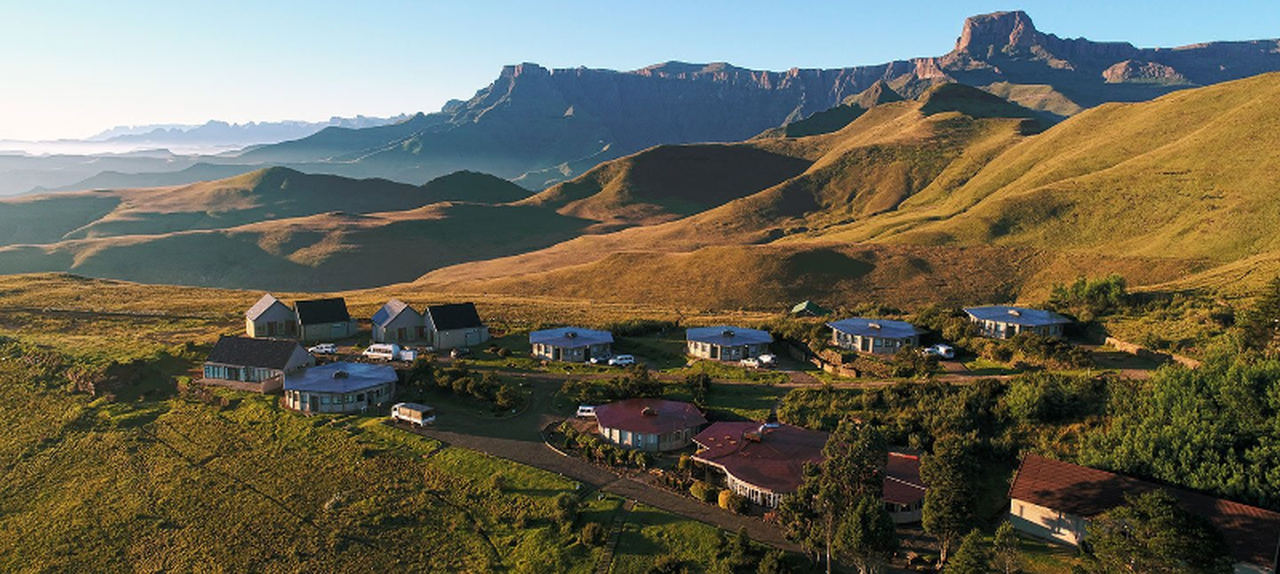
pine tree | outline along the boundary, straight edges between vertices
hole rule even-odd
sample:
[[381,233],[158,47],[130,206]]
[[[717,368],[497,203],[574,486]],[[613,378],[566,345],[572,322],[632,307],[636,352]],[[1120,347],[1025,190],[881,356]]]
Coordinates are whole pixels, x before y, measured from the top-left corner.
[[946,574],[989,574],[993,572],[992,563],[992,554],[989,548],[985,545],[980,531],[975,528],[964,538],[954,556],[947,562],[945,570]]
[[950,549],[960,537],[972,527],[975,521],[977,498],[976,484],[979,467],[974,452],[975,435],[971,433],[964,435],[948,435],[937,440],[934,445],[934,452],[923,457],[921,463],[921,477],[927,486],[922,519],[923,528],[940,540],[940,562],[945,563]]

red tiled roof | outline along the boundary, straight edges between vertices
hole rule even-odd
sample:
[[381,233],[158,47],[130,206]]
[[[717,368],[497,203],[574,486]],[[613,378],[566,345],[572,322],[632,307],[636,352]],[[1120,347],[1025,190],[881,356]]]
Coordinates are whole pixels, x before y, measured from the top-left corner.
[[1280,513],[1113,473],[1049,459],[1029,453],[1023,459],[1009,494],[1011,498],[1088,518],[1124,504],[1124,494],[1141,494],[1162,489],[1176,497],[1184,509],[1209,521],[1222,533],[1235,560],[1266,567],[1274,567],[1275,556],[1280,546]]
[[745,437],[749,433],[757,433],[762,424],[754,422],[716,422],[695,437],[694,441],[703,447],[693,458],[703,462],[716,465],[739,480],[774,493],[792,493],[798,488],[803,476],[803,465],[807,462],[816,463],[822,460],[822,451],[829,434],[782,424],[760,436],[758,441]]
[[707,423],[706,417],[693,405],[688,403],[659,399],[643,398],[633,398],[598,406],[595,410],[598,425],[602,428],[615,429],[644,434],[660,434],[698,427]]
[[924,498],[926,489],[920,475],[920,461],[918,456],[894,452],[890,452],[885,470],[884,486],[882,495],[883,501],[906,505],[911,505]]

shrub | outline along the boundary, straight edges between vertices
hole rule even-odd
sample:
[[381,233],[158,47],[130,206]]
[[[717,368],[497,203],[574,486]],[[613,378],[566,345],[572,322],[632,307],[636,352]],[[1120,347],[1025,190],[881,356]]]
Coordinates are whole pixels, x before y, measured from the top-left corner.
[[665,554],[656,559],[653,566],[648,571],[649,574],[681,574],[689,571],[681,560],[673,555]]
[[570,524],[576,521],[579,508],[579,501],[574,495],[567,493],[559,493],[553,500],[553,511],[552,516],[555,521],[564,524]]
[[718,495],[718,505],[722,508],[740,514],[747,512],[748,506],[747,499],[729,490],[725,489],[720,491]]
[[1056,284],[1053,288],[1047,306],[1052,310],[1071,315],[1084,322],[1090,322],[1099,317],[1119,311],[1130,303],[1125,279],[1116,273],[1103,278],[1091,279],[1081,277],[1069,285]]
[[690,494],[695,498],[703,502],[713,503],[717,501],[718,489],[710,484],[700,480],[696,480],[690,487]]
[[607,535],[605,530],[602,525],[596,522],[589,522],[583,526],[579,536],[579,540],[583,545],[595,547],[601,546],[607,541]]

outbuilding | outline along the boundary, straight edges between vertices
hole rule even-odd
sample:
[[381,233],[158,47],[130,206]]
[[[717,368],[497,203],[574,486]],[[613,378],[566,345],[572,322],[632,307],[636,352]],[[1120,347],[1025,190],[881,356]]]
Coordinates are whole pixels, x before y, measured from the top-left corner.
[[286,375],[314,365],[314,358],[294,340],[260,339],[241,337],[228,337],[224,336],[214,345],[203,366],[203,383],[240,390],[264,393],[279,390],[283,385],[283,380]]
[[692,443],[692,439],[707,422],[705,416],[693,404],[654,398],[633,398],[597,406],[595,412],[600,435],[613,444],[638,450],[651,451],[667,451],[682,448]]
[[489,340],[490,336],[488,328],[481,320],[473,303],[457,303],[459,304],[433,305],[427,308],[424,321],[427,332],[428,343],[438,349],[449,349],[475,346]]
[[976,326],[980,335],[987,338],[1000,339],[1008,339],[1022,333],[1032,333],[1047,337],[1062,337],[1064,327],[1072,321],[1060,315],[1049,311],[1013,306],[987,306],[983,307],[966,308],[964,311]]
[[1086,535],[1089,520],[1125,503],[1125,495],[1139,495],[1162,489],[1172,495],[1183,509],[1204,519],[1222,534],[1238,573],[1275,573],[1280,551],[1280,513],[1181,489],[1165,486],[1118,474],[1054,460],[1028,453],[1022,460],[1009,492],[1010,503],[1009,520],[1018,531],[1039,538],[1078,546]]
[[872,354],[893,354],[903,347],[919,347],[920,338],[926,331],[904,321],[882,319],[850,318],[832,322],[826,325],[832,329],[832,344],[842,349]]
[[411,306],[397,299],[391,299],[373,315],[371,321],[372,339],[377,342],[386,343],[413,343],[426,340],[426,329],[423,315],[417,311]]
[[586,329],[571,327],[532,331],[529,336],[531,347],[531,357],[552,361],[577,362],[587,362],[593,358],[604,359],[612,356],[613,335],[607,331]]
[[774,337],[764,330],[726,326],[689,328],[686,333],[688,355],[698,358],[723,361],[739,361],[746,358],[767,354]]
[[263,295],[253,306],[246,311],[246,335],[255,338],[298,338],[298,326],[297,315],[294,310],[269,293]]
[[346,362],[336,362],[309,368],[285,377],[284,386],[285,398],[284,405],[288,408],[305,413],[344,413],[359,412],[388,403],[393,398],[398,377],[395,370],[389,366]]
[[352,320],[343,297],[298,301],[295,304],[299,327],[300,338],[307,341],[330,340],[339,340],[353,336],[357,331],[356,322]]

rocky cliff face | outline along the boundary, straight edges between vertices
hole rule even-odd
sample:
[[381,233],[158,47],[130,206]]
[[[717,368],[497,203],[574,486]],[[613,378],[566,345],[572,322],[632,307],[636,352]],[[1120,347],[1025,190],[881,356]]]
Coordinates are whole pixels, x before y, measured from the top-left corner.
[[[421,129],[409,127],[323,132],[310,138],[254,151],[255,159],[302,161],[313,143],[324,150],[323,161],[340,162],[339,174],[380,175],[417,183],[459,169],[486,171],[538,188],[580,173],[601,162],[660,144],[737,141],[833,107],[879,82],[896,93],[912,98],[936,83],[957,82],[975,86],[1043,84],[1076,109],[1110,101],[1143,101],[1185,86],[1209,84],[1280,69],[1280,51],[1275,40],[1197,45],[1171,49],[1138,49],[1128,43],[1065,39],[1038,31],[1028,15],[1016,10],[967,18],[953,51],[941,56],[838,69],[793,69],[781,72],[750,70],[723,63],[701,64],[670,62],[627,72],[580,68],[551,70],[529,63],[505,67],[495,81],[466,102],[452,102],[439,113],[413,119]],[[1045,109],[1042,101],[1019,102],[1035,109]]]

